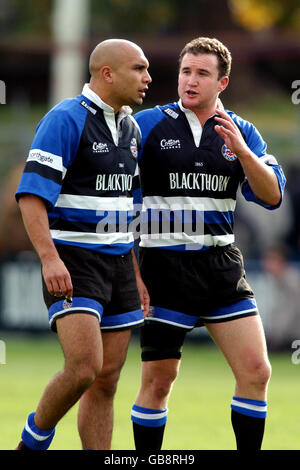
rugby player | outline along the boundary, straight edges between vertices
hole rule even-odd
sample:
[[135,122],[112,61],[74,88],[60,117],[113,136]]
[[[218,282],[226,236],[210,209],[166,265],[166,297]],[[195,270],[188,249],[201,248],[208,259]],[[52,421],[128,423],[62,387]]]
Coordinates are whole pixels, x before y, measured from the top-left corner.
[[47,450],[54,436],[56,424],[80,398],[78,425],[83,448],[110,449],[113,424],[113,399],[122,366],[125,360],[131,329],[143,323],[142,305],[146,314],[149,301],[147,291],[141,279],[133,251],[134,235],[124,228],[124,216],[127,225],[131,222],[127,217],[133,210],[133,192],[137,178],[137,151],[140,144],[140,131],[127,106],[142,104],[151,80],[148,70],[149,63],[140,47],[130,41],[111,39],[98,44],[91,54],[89,63],[91,78],[79,96],[65,100],[49,111],[38,125],[20,183],[16,195],[28,234],[40,258],[42,266],[44,299],[49,311],[50,328],[57,333],[65,359],[64,368],[47,385],[35,411],[30,413],[23,430],[19,450]]
[[219,96],[228,86],[231,67],[231,53],[218,39],[199,37],[186,44],[179,57],[178,95],[179,101],[139,112],[135,117],[142,131],[142,149],[139,155],[143,204],[142,221],[144,230],[141,237],[139,258],[142,277],[148,289],[151,303],[150,311],[141,330],[142,368],[141,386],[131,413],[136,450],[157,450],[161,449],[168,412],[168,399],[179,370],[183,344],[187,332],[199,326],[205,326],[231,367],[236,383],[231,405],[231,417],[238,450],[257,450],[261,448],[267,412],[267,389],[271,372],[263,327],[252,289],[246,280],[242,254],[234,242],[233,225],[237,191],[239,187],[247,200],[272,210],[280,206],[285,184],[285,176],[275,158],[267,153],[267,146],[255,126],[231,111],[217,108]]

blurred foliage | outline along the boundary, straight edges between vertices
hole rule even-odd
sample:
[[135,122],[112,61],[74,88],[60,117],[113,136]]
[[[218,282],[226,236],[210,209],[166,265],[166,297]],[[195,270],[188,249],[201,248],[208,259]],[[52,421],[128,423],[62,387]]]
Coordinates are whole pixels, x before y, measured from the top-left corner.
[[227,0],[180,0],[154,0],[143,2],[140,0],[103,0],[100,2],[97,0],[91,0],[91,7],[93,12],[91,22],[93,35],[113,34],[117,31],[121,34],[128,33],[133,34],[137,33],[146,34],[152,33],[171,34],[178,34],[182,32],[189,31],[206,30],[214,28],[226,29],[232,26]]
[[229,6],[235,21],[246,29],[253,31],[258,31],[267,30],[273,27],[280,27],[298,31],[300,31],[300,7],[299,0],[285,0],[284,2],[281,0],[229,0]]
[[[153,0],[145,2],[138,0],[91,0],[91,35],[99,35],[133,33],[141,33],[145,34],[152,33],[178,31],[186,27],[187,29],[197,15],[201,19],[201,8],[209,4],[209,0],[200,0],[195,4],[194,0]],[[29,35],[50,36],[50,29],[51,13],[56,0],[0,0],[0,34],[7,36],[24,36]],[[228,3],[221,0],[213,0],[221,3],[223,8]],[[193,15],[189,14],[192,10]]]
[[15,36],[32,36],[39,35],[39,37],[46,37],[50,36],[51,30],[51,15],[53,0],[0,0],[0,27],[1,35],[6,37]]
[[[267,30],[273,27],[282,27],[300,32],[300,9],[299,0],[237,0],[179,0],[152,0],[145,2],[138,0],[91,0],[91,30],[92,34],[109,34],[117,31],[121,34],[128,33],[157,33],[178,32],[196,27],[211,27],[219,17],[219,23],[225,30],[231,21],[248,30],[254,31]],[[55,0],[0,0],[0,27],[1,35],[29,35],[50,36],[50,27],[51,13]]]
[[[137,33],[146,34],[191,32],[200,29],[204,32],[210,29],[228,29],[234,25],[252,31],[268,30],[273,27],[281,27],[300,32],[300,7],[299,0],[236,0],[149,0],[145,2],[138,0],[90,0],[91,8],[91,35],[124,34],[133,34]],[[56,0],[0,0],[0,36],[28,36],[51,37],[51,13]]]
[[176,20],[176,8],[172,8],[172,0],[153,0],[149,2],[143,2],[139,0],[103,0],[100,2],[97,0],[92,0],[91,7],[93,13],[91,21],[92,27],[92,33],[97,34],[106,34],[116,30],[121,33],[144,32],[142,33],[156,32],[166,28]]

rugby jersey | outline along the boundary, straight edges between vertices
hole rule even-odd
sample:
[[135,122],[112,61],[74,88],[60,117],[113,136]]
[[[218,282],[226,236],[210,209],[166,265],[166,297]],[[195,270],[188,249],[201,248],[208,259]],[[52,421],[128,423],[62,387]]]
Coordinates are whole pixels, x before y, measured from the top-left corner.
[[126,254],[133,246],[134,238],[129,226],[133,217],[133,191],[138,181],[137,153],[141,142],[140,130],[130,113],[130,108],[124,106],[116,116],[113,108],[106,104],[85,84],[81,95],[63,101],[48,112],[38,124],[16,195],[17,201],[22,194],[29,193],[43,198],[47,208],[51,235],[55,244],[66,244],[112,254]]
[[[202,128],[198,119],[193,112],[183,108],[180,100],[178,102],[141,111],[134,116],[140,127],[142,134],[142,146],[138,157],[143,201],[142,206],[142,230],[140,246],[179,250],[203,250],[215,246],[223,246],[234,242],[234,212],[236,204],[236,195],[239,185],[245,198],[269,209],[274,209],[280,205],[271,206],[257,200],[246,179],[241,165],[236,155],[224,144],[224,140],[214,130],[216,123],[214,116],[208,119]],[[252,124],[244,120],[231,111],[226,111],[238,126],[250,149],[267,164],[271,165],[277,177],[282,195],[285,184],[285,177],[281,168],[273,156],[266,154],[267,147],[260,134]]]

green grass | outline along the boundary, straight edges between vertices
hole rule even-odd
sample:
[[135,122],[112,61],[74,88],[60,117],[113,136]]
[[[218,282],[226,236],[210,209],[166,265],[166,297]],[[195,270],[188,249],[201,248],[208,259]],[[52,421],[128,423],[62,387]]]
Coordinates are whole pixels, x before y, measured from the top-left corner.
[[[234,384],[231,372],[222,356],[213,344],[193,343],[185,344],[180,375],[174,386],[169,405],[169,419],[165,434],[164,449],[185,450],[203,449],[208,450],[220,449],[229,450],[235,449],[235,442],[230,422],[230,405]],[[55,337],[19,337],[3,334],[1,338],[6,344],[6,364],[0,366],[1,385],[0,390],[0,450],[13,449],[18,441],[28,413],[34,410],[46,384],[55,373],[59,371],[63,363],[61,351]],[[269,389],[268,407],[269,411],[264,441],[263,450],[294,450],[299,448],[300,407],[299,396],[299,366],[291,364],[291,354],[277,354],[270,357],[273,369],[273,374]],[[112,449],[127,450],[133,449],[133,443],[130,410],[136,396],[140,380],[140,371],[139,348],[134,337],[130,346],[127,360],[122,373],[115,401],[115,424]],[[56,450],[65,449],[69,450],[81,449],[76,426],[77,405],[60,421],[51,449]]]

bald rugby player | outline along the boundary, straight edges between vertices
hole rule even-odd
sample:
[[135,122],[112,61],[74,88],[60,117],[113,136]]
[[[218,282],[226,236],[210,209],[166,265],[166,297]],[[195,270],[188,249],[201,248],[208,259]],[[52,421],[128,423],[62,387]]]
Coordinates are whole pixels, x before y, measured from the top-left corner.
[[91,54],[89,64],[91,77],[89,83],[84,85],[82,94],[74,98],[64,100],[48,112],[38,124],[16,195],[27,232],[41,262],[44,300],[48,309],[50,328],[57,334],[65,359],[64,368],[47,385],[35,411],[29,414],[17,450],[47,450],[51,444],[57,424],[71,407],[80,400],[78,420],[78,427],[83,449],[110,449],[113,424],[113,400],[120,372],[125,360],[132,328],[142,324],[149,307],[149,297],[141,278],[133,250],[134,237],[130,231],[120,227],[119,221],[133,209],[132,193],[137,183],[137,151],[140,145],[140,132],[128,106],[143,104],[151,78],[148,72],[149,63],[140,47],[129,41],[111,38],[98,44]]

